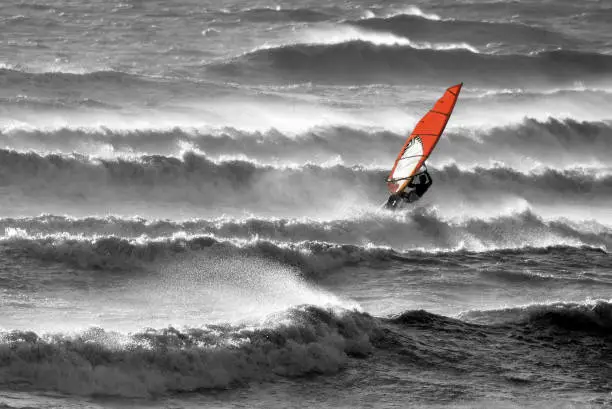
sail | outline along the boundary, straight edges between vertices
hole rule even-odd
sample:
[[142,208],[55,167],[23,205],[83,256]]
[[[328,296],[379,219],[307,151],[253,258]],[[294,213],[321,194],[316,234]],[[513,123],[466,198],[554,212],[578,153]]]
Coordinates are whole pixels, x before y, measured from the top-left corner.
[[387,180],[388,188],[391,193],[396,193],[404,190],[413,176],[421,171],[421,168],[433,150],[444,130],[452,112],[454,107],[463,83],[460,83],[447,89],[443,96],[436,102],[434,106],[419,122],[401,149]]

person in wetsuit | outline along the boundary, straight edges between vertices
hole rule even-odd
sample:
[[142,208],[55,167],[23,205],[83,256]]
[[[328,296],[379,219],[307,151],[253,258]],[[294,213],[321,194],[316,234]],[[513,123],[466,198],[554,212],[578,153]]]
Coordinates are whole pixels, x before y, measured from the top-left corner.
[[[415,202],[421,198],[431,186],[433,182],[431,177],[426,170],[425,171],[413,177],[404,191],[391,195],[388,200],[385,206],[388,209],[395,209],[400,203],[402,201],[409,203]],[[405,191],[410,188],[413,190]]]

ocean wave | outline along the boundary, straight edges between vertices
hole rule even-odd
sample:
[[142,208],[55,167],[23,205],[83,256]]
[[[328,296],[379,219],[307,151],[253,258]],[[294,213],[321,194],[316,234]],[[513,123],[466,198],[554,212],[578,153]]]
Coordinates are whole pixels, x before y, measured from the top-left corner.
[[62,98],[44,98],[30,97],[22,95],[15,96],[17,97],[0,98],[0,106],[9,109],[17,107],[22,108],[45,111],[52,110],[64,110],[74,108],[91,108],[114,109],[119,109],[117,105],[107,103],[90,98],[78,98],[74,99]]
[[[389,32],[383,32],[364,29],[356,26],[336,25],[320,25],[315,28],[311,28],[296,33],[298,40],[287,44],[282,45],[286,47],[303,44],[314,45],[329,45],[342,44],[352,42],[362,42],[369,43],[375,46],[396,46],[409,47],[414,49],[447,50],[462,49],[475,53],[479,53],[479,50],[467,43],[447,42],[438,43],[427,41],[423,41],[417,42],[403,36],[398,36]],[[270,46],[260,47],[255,50],[278,48],[278,46]]]
[[[184,153],[180,158],[157,155],[105,160],[79,155],[43,155],[0,150],[0,183],[6,187],[11,186],[31,196],[46,195],[65,197],[98,198],[105,195],[115,198],[148,200],[197,202],[202,206],[238,203],[241,207],[244,200],[253,206],[264,204],[278,206],[296,205],[307,203],[313,206],[353,203],[374,203],[387,196],[383,182],[389,169],[376,167],[332,165],[324,166],[310,164],[294,166],[276,166],[241,160],[215,161],[193,152]],[[564,198],[567,194],[580,195],[581,200],[606,197],[612,194],[612,175],[607,172],[595,172],[588,168],[562,169],[544,168],[530,173],[503,166],[483,167],[464,167],[453,164],[438,168],[431,167],[437,186],[431,197],[442,199],[450,194],[478,195],[482,199],[503,193],[536,199],[542,196]]]
[[[443,19],[438,14],[425,12],[419,7],[415,5],[411,5],[401,8],[397,7],[387,8],[386,9],[380,6],[367,9],[361,16],[361,20],[367,20],[383,18],[390,18],[402,16],[411,16],[434,21],[439,21]],[[448,20],[452,20],[450,17]]]
[[[147,88],[150,98],[146,101],[140,101],[138,105],[150,108],[160,103],[154,97],[165,99],[163,92],[180,92],[185,99],[195,96],[201,97],[202,90],[219,95],[227,95],[235,91],[233,87],[214,83],[210,81],[195,78],[195,76],[178,75],[170,73],[148,72],[132,70],[122,71],[105,67],[81,65],[34,64],[24,65],[0,65],[0,80],[4,85],[5,90],[18,99],[28,98],[49,101],[71,102],[70,107],[78,106],[78,101],[96,101],[85,106],[101,108],[124,106],[126,101],[138,101],[143,88]],[[197,89],[193,88],[197,83]]]
[[[407,311],[391,318],[377,318],[364,313],[304,306],[273,315],[258,326],[220,324],[181,328],[146,329],[128,334],[109,331],[95,327],[72,334],[55,333],[39,334],[32,331],[5,331],[0,334],[0,348],[4,358],[0,384],[9,385],[12,390],[45,391],[84,396],[157,397],[172,393],[235,389],[247,386],[253,382],[285,382],[308,375],[335,375],[359,360],[370,369],[372,365],[395,366],[434,374],[434,381],[425,376],[426,392],[430,397],[429,381],[437,388],[438,373],[448,375],[450,370],[463,374],[476,373],[480,379],[484,371],[497,384],[537,382],[547,388],[560,382],[564,385],[581,385],[586,379],[603,386],[607,380],[602,374],[608,349],[603,343],[610,334],[610,302],[599,302],[594,306],[566,305],[562,308],[551,306],[543,315],[535,313],[531,322],[515,321],[505,325],[481,325],[422,311]],[[542,368],[542,360],[552,363]]]
[[[229,157],[244,157],[254,161],[283,165],[304,165],[308,163],[376,166],[385,167],[392,162],[407,136],[387,131],[366,130],[345,126],[316,127],[296,135],[290,135],[274,130],[263,132],[251,132],[228,128],[213,132],[176,128],[167,130],[147,129],[131,131],[80,128],[36,129],[13,128],[0,132],[0,142],[13,149],[33,151],[43,154],[47,152],[78,152],[106,158],[132,157],[144,154],[154,154],[179,157],[186,151],[205,152],[210,159],[217,160]],[[447,130],[431,159],[440,163],[452,162],[461,165],[488,165],[490,161],[498,161],[516,169],[528,169],[536,164],[561,169],[583,164],[596,163],[605,164],[612,153],[612,148],[608,142],[612,132],[612,124],[608,121],[583,121],[551,118],[544,120],[525,118],[518,123],[479,130],[456,128]],[[486,96],[481,103],[490,106],[506,98],[502,96]],[[507,98],[519,99],[518,103],[527,104],[532,98],[521,95]],[[607,101],[606,95],[595,93],[593,103]],[[577,99],[584,93],[569,92],[567,99]],[[474,102],[467,98],[463,103],[468,105]]]
[[506,45],[523,46],[529,43],[531,48],[536,45],[565,45],[570,48],[575,43],[561,34],[549,31],[545,29],[511,22],[492,22],[453,20],[431,19],[423,18],[418,15],[400,14],[384,18],[378,17],[351,22],[357,26],[375,30],[389,32],[419,41],[447,42],[452,41],[462,41],[482,47],[497,43]]
[[498,126],[485,131],[464,133],[453,131],[447,132],[445,137],[441,140],[436,152],[442,161],[452,158],[458,163],[467,162],[477,163],[483,158],[495,160],[518,169],[528,169],[537,163],[560,168],[592,163],[606,164],[612,152],[609,140],[612,135],[612,124],[608,121],[580,121],[572,119],[560,119],[550,118],[544,121],[526,118],[521,123],[504,126]]
[[443,19],[440,16],[434,13],[430,13],[424,12],[419,6],[411,5],[404,8],[387,13],[387,18],[390,18],[400,16],[416,16],[426,20],[435,21],[439,21]]
[[[563,266],[556,261],[541,260],[538,264],[538,269],[522,266],[522,269],[513,269],[508,265],[492,267],[488,268],[480,273],[481,277],[485,280],[500,283],[512,285],[528,283],[531,288],[536,288],[540,286],[548,287],[557,283],[561,283],[564,285],[587,285],[603,287],[604,286],[612,286],[612,280],[606,277],[597,276],[596,274],[579,274],[563,271]],[[550,249],[547,255],[553,256],[563,251],[564,261],[580,263],[580,258],[585,254],[567,255],[567,248],[558,247],[560,248]],[[584,248],[579,251],[585,250],[594,256],[597,250]],[[545,272],[547,267],[551,267],[556,272]]]
[[171,237],[151,239],[144,237],[133,239],[124,239],[116,237],[93,237],[73,236],[65,234],[39,235],[33,236],[22,230],[9,230],[9,235],[4,237],[5,254],[18,258],[22,256],[46,262],[63,263],[74,268],[111,271],[135,271],[139,268],[145,268],[147,263],[174,262],[179,255],[200,253],[213,255],[224,254],[228,256],[251,256],[274,260],[298,268],[308,277],[313,277],[341,266],[370,261],[384,261],[399,257],[397,253],[386,247],[345,245],[314,241],[290,242],[280,242],[256,238],[246,239],[223,239],[211,235],[189,236],[181,233]]
[[[414,328],[424,331],[436,333],[451,333],[457,336],[456,342],[461,342],[466,334],[472,334],[476,337],[481,337],[486,333],[503,343],[513,339],[528,342],[532,349],[531,341],[542,342],[544,332],[547,345],[556,345],[555,350],[562,345],[579,346],[585,335],[608,338],[612,333],[612,303],[608,300],[595,300],[582,303],[568,302],[559,302],[527,305],[522,307],[512,307],[495,310],[474,310],[460,313],[457,317],[447,317],[420,310],[405,311],[382,320],[382,323],[389,323],[403,327]],[[498,329],[509,335],[509,339],[497,338]],[[591,348],[592,337],[585,347]]]
[[[557,3],[553,10],[548,4],[534,2],[526,3],[521,1],[507,0],[496,0],[484,2],[470,0],[440,6],[447,14],[461,16],[466,19],[491,21],[498,22],[517,22],[521,24],[536,24],[540,22],[544,22],[551,18],[555,17],[563,19],[579,11],[584,11],[585,7],[576,3],[561,1]],[[591,6],[596,9],[601,9],[597,3],[587,6],[587,8]]]
[[136,85],[143,82],[143,78],[122,72],[109,70],[99,71],[88,71],[81,69],[74,72],[68,72],[60,70],[40,71],[18,67],[0,68],[0,81],[12,86],[19,85],[27,85],[39,87],[45,87],[49,86],[58,87],[64,87],[80,83],[85,83],[119,84],[126,86],[131,84]]
[[353,195],[365,194],[366,190],[384,190],[379,183],[383,178],[381,171],[370,171],[365,168],[337,166],[324,167],[313,165],[290,167],[278,167],[237,160],[217,162],[192,152],[185,153],[181,158],[158,156],[144,156],[132,159],[101,160],[78,155],[43,155],[0,150],[0,169],[2,176],[1,183],[5,186],[18,186],[21,191],[36,195],[43,192],[72,197],[91,198],[106,193],[116,197],[122,196],[126,199],[137,197],[143,200],[196,201],[201,207],[216,203],[237,204],[241,207],[244,200],[252,204],[262,203],[273,204],[278,207],[289,203],[308,202],[320,196],[325,189],[329,189],[327,199],[332,200],[346,183],[350,183]]
[[[182,222],[169,220],[148,220],[140,217],[124,218],[114,216],[77,218],[65,216],[43,215],[35,217],[9,218],[0,218],[0,229],[4,229],[7,236],[21,232],[31,237],[67,234],[71,236],[90,237],[115,236],[119,238],[136,240],[141,237],[161,239],[177,235],[212,235],[220,237],[247,239],[257,238],[282,242],[301,241],[321,241],[339,244],[366,245],[373,243],[391,246],[396,242],[416,246],[423,244],[430,248],[455,248],[460,241],[434,242],[428,232],[456,230],[457,239],[472,235],[483,241],[488,237],[493,248],[496,242],[502,247],[504,237],[518,245],[524,238],[516,239],[513,230],[519,231],[522,236],[532,236],[538,232],[554,233],[561,237],[577,239],[584,243],[599,246],[612,239],[612,229],[596,222],[573,222],[563,219],[544,220],[530,210],[493,217],[481,218],[474,216],[461,219],[444,218],[437,211],[417,208],[405,213],[395,214],[383,212],[362,212],[343,219],[321,220],[306,218],[256,217],[222,217],[207,219],[194,219]],[[405,231],[414,231],[413,238],[407,237]]]
[[[446,183],[453,184],[459,189],[488,191],[492,193],[503,191],[526,195],[533,194],[553,194],[559,197],[564,197],[568,194],[579,194],[583,198],[593,198],[612,193],[612,175],[605,173],[601,175],[581,169],[559,170],[549,168],[539,171],[524,173],[508,167],[498,166],[487,168],[478,166],[469,170],[453,165],[442,168],[435,173],[440,183]],[[479,184],[483,188],[478,188]]]
[[474,86],[491,85],[498,87],[535,86],[558,86],[564,84],[573,84],[578,77],[586,84],[593,81],[602,81],[612,69],[612,56],[593,53],[570,51],[548,51],[530,55],[488,55],[459,50],[444,50],[416,49],[409,46],[384,46],[362,41],[353,41],[331,45],[297,44],[254,51],[229,61],[208,65],[207,69],[221,75],[244,79],[271,76],[276,79],[340,84],[369,83],[404,83],[412,81],[416,84],[456,83],[461,80]]
[[559,302],[540,304],[532,304],[520,307],[511,307],[502,309],[478,311],[478,310],[464,312],[458,315],[461,319],[484,324],[493,324],[497,325],[510,323],[526,325],[530,328],[543,329],[556,329],[593,333],[601,333],[612,334],[612,301],[594,300],[585,303]]
[[13,149],[33,151],[43,154],[49,151],[71,153],[75,151],[103,157],[114,156],[119,158],[141,154],[156,154],[170,156],[181,156],[183,151],[188,150],[204,152],[212,159],[220,159],[224,157],[246,155],[250,159],[267,163],[291,164],[320,163],[333,163],[338,161],[349,164],[360,164],[367,158],[369,164],[376,162],[384,163],[394,159],[406,136],[386,131],[372,131],[342,126],[315,127],[308,131],[293,136],[273,129],[265,132],[252,132],[229,128],[211,132],[179,128],[167,129],[146,129],[130,131],[123,131],[108,129],[69,128],[49,129],[24,128],[14,127],[0,132],[0,142]]
[[[48,101],[72,102],[72,106],[76,105],[73,101],[95,101],[92,107],[103,108],[122,106],[126,107],[126,102],[137,102],[136,106],[147,108],[157,107],[168,100],[168,94],[179,92],[184,100],[196,97],[201,101],[202,91],[215,97],[220,96],[236,95],[237,88],[236,84],[221,84],[214,81],[167,70],[163,73],[159,71],[154,72],[131,69],[123,71],[103,66],[34,63],[28,64],[0,64],[0,81],[13,100],[33,99]],[[141,99],[142,88],[146,88],[148,97],[146,101]]]
[[366,357],[372,353],[375,343],[383,335],[375,320],[368,315],[355,312],[338,312],[305,306],[269,318],[264,327],[255,329],[244,326],[206,325],[199,328],[183,328],[150,329],[130,334],[108,332],[101,328],[93,328],[73,335],[63,334],[38,334],[24,330],[0,333],[2,351],[5,365],[0,377],[0,384],[14,387],[57,392],[85,396],[151,397],[170,393],[235,388],[252,381],[271,381],[317,374],[334,374],[345,368],[349,359]]
[[[558,246],[562,246],[563,260],[567,261],[573,258],[572,248],[577,248],[580,257],[584,257],[584,251],[602,251],[612,244],[612,232],[607,229],[596,231],[588,227],[563,221],[545,221],[530,212],[489,219],[470,219],[462,221],[447,221],[432,212],[418,209],[400,216],[383,213],[359,216],[353,219],[328,221],[252,218],[240,220],[225,218],[184,222],[158,221],[148,222],[142,219],[96,218],[77,219],[54,216],[0,220],[0,228],[4,228],[5,234],[2,238],[5,255],[14,258],[22,254],[34,259],[66,263],[76,267],[92,269],[129,269],[183,254],[208,251],[268,258],[297,267],[308,276],[329,272],[338,267],[359,263],[380,262],[412,262],[414,255],[432,252],[451,259],[458,253],[473,252],[489,257],[500,257],[505,254],[508,258],[541,252],[552,254]],[[606,267],[609,263],[592,258],[593,266]]]

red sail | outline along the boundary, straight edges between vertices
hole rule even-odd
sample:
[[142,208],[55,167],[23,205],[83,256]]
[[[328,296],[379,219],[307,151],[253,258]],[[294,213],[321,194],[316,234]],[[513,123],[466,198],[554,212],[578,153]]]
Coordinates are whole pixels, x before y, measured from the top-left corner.
[[453,110],[463,83],[461,83],[447,89],[443,96],[436,102],[434,106],[418,123],[412,133],[408,138],[400,151],[387,180],[389,191],[395,193],[403,191],[414,175],[416,174],[432,152],[444,130]]

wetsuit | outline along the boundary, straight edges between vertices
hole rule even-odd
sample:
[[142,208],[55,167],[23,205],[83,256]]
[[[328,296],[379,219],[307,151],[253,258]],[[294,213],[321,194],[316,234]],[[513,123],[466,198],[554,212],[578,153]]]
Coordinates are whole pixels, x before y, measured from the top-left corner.
[[396,208],[400,201],[404,201],[408,203],[412,203],[415,202],[421,198],[431,186],[433,182],[427,171],[425,171],[412,179],[407,186],[407,188],[413,188],[408,192],[404,191],[390,196],[385,208],[392,209]]

